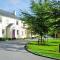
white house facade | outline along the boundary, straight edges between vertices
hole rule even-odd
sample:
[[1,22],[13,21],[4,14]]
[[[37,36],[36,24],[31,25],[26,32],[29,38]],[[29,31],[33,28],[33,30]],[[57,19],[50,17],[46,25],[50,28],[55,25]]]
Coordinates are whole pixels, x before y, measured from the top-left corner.
[[17,18],[14,14],[15,13],[11,13],[3,10],[0,10],[0,38],[26,38],[26,29],[22,27],[24,27],[24,26],[22,21]]

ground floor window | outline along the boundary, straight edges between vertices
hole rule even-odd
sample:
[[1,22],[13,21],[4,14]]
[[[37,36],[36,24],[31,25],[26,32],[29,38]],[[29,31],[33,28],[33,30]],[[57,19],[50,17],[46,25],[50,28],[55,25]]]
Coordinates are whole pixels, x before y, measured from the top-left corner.
[[17,36],[19,34],[19,30],[17,30]]
[[4,34],[4,29],[2,29],[2,34]]

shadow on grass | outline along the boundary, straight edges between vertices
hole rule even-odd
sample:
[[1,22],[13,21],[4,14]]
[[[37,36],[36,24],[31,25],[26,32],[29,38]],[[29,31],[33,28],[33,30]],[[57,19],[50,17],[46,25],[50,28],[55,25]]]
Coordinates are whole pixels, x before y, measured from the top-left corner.
[[31,45],[35,45],[46,46],[58,46],[56,45],[48,44],[44,44],[32,43],[28,43]]
[[50,42],[53,43],[58,43],[59,45],[60,42],[56,42],[58,41],[54,42]]

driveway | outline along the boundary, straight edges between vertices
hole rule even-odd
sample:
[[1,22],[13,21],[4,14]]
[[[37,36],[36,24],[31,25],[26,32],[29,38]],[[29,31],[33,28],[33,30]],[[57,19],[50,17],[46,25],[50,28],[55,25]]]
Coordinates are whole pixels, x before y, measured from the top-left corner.
[[18,41],[12,41],[0,42],[0,60],[54,60],[52,59],[51,59],[39,56],[34,55],[28,52],[24,49],[24,47],[27,42],[25,41],[20,41],[16,40]]

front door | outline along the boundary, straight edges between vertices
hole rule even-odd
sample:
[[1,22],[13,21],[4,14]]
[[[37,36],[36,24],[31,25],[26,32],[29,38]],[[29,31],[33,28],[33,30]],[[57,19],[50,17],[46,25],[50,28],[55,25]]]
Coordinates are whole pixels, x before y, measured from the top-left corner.
[[15,38],[15,30],[13,30],[12,33],[12,38]]

